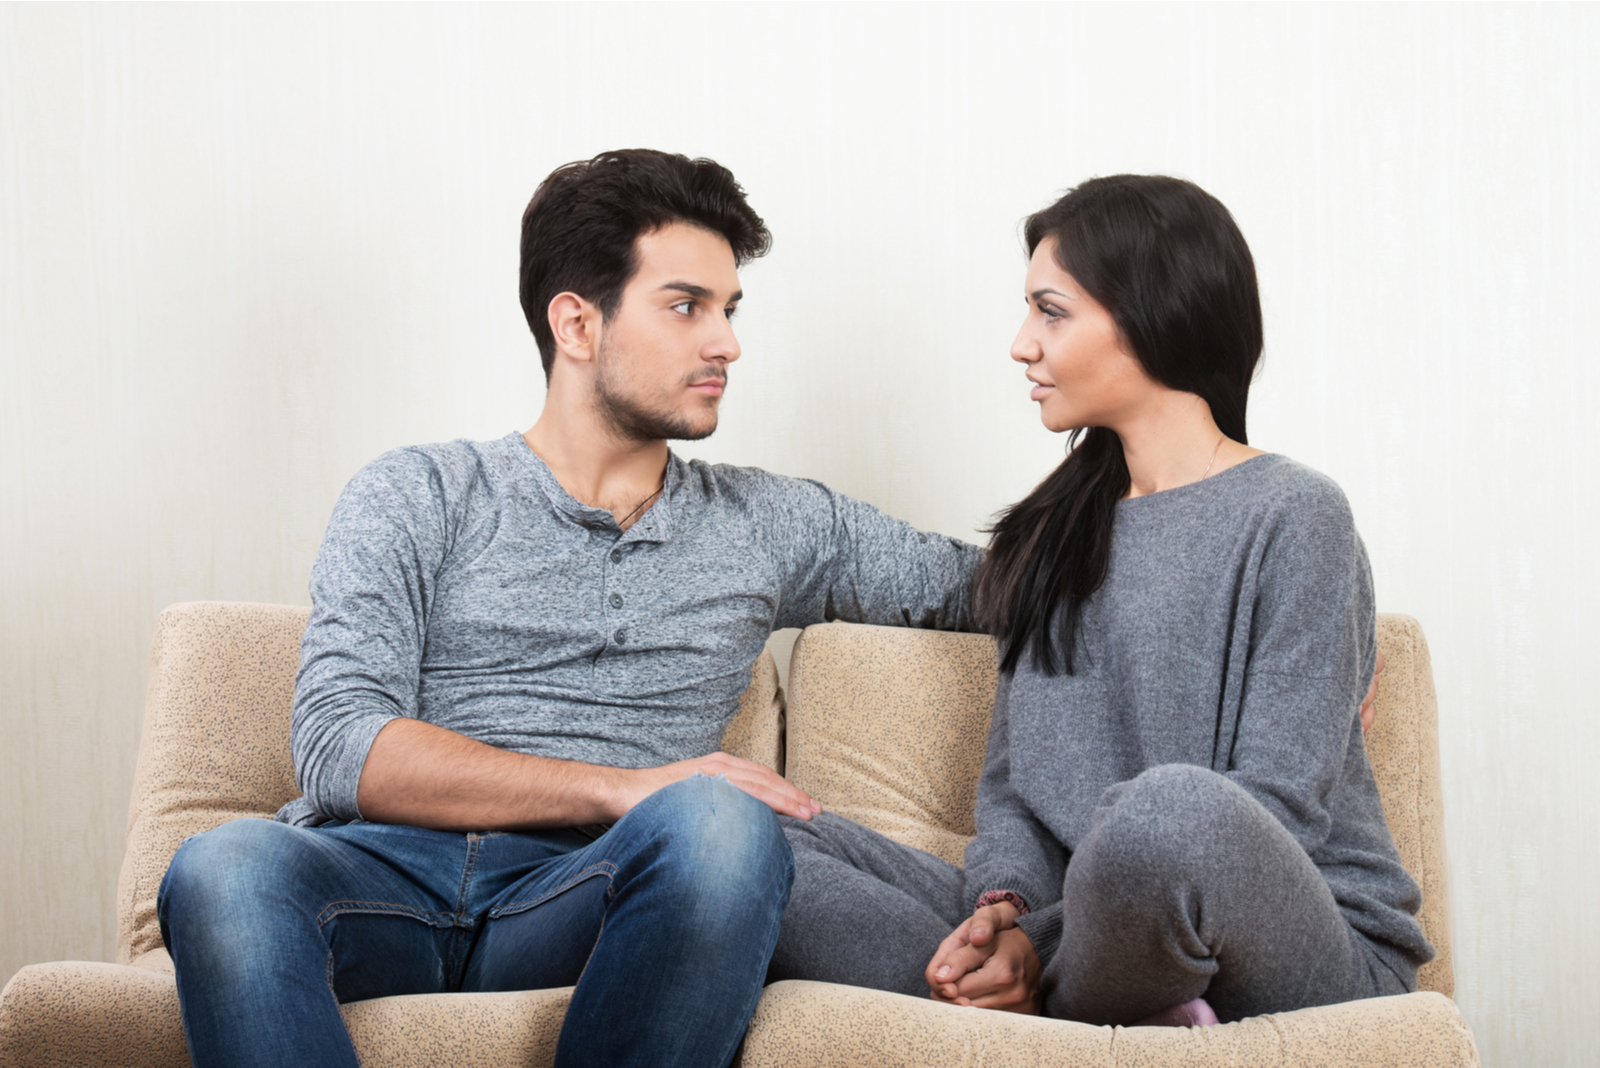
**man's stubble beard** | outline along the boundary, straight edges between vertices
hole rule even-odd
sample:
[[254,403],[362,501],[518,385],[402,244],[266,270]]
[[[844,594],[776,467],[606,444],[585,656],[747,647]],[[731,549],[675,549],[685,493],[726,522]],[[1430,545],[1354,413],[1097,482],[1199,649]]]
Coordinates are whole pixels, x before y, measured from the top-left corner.
[[[602,339],[598,356],[594,396],[597,409],[614,432],[625,440],[640,442],[659,440],[700,440],[711,436],[717,428],[717,412],[713,409],[710,425],[703,428],[696,427],[676,412],[664,412],[651,410],[617,390],[609,370],[618,357],[607,339]],[[689,381],[704,381],[710,376],[702,376]]]

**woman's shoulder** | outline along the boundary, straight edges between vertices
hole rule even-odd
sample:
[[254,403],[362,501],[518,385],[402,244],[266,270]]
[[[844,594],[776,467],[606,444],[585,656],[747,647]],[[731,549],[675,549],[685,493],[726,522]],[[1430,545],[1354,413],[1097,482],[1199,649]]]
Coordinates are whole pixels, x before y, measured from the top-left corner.
[[1233,475],[1233,490],[1267,513],[1280,515],[1285,518],[1326,519],[1340,518],[1347,522],[1352,518],[1348,499],[1338,484],[1323,472],[1279,453],[1264,453],[1217,475],[1218,480]]

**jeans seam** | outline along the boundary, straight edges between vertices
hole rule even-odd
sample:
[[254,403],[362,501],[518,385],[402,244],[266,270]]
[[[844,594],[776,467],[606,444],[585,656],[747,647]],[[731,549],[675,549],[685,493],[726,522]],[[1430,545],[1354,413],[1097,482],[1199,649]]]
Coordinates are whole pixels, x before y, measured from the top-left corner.
[[460,886],[458,890],[458,898],[455,904],[455,914],[458,918],[463,915],[469,894],[479,848],[478,836],[472,835],[466,835],[467,853]]
[[448,939],[448,953],[443,965],[452,989],[459,988],[458,967],[465,967],[465,948],[462,944],[462,929],[475,927],[477,923],[468,916],[467,911],[476,864],[481,849],[478,835],[468,834],[466,838],[466,857],[452,921],[452,929]]
[[[614,880],[616,873],[616,865],[608,861],[601,861],[588,866],[561,884],[534,898],[524,901],[510,902],[492,909],[489,914],[490,919],[521,912],[537,906],[567,891],[598,874],[604,873],[609,880]],[[608,899],[612,896],[613,886],[608,885],[607,895]]]

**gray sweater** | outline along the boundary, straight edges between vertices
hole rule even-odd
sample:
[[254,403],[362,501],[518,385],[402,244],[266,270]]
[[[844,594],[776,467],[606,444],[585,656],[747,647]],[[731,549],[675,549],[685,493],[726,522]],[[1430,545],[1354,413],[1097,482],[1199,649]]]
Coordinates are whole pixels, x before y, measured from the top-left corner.
[[608,512],[575,501],[517,432],[492,442],[461,441],[394,450],[368,465],[347,485],[331,519],[311,576],[312,616],[304,637],[291,724],[291,751],[303,795],[277,814],[292,824],[355,818],[358,779],[373,738],[395,716],[415,717],[508,750],[619,767],[653,766],[715,752],[771,630],[829,620],[960,629],[969,625],[969,584],[982,550],[954,539],[925,533],[812,481],[670,457],[664,494],[624,533]]
[[1433,956],[1415,918],[1421,899],[1390,838],[1359,726],[1358,709],[1376,662],[1374,603],[1369,565],[1344,495],[1329,478],[1281,456],[1262,455],[1194,484],[1118,503],[1107,581],[1084,605],[1073,675],[1046,676],[1024,661],[998,688],[977,809],[977,835],[965,854],[968,905],[987,890],[1012,890],[1033,909],[1020,923],[1046,962],[1059,946],[1063,873],[1104,790],[1154,766],[1178,763],[1210,768],[1241,786],[1286,827],[1317,865],[1347,920],[1402,977]]

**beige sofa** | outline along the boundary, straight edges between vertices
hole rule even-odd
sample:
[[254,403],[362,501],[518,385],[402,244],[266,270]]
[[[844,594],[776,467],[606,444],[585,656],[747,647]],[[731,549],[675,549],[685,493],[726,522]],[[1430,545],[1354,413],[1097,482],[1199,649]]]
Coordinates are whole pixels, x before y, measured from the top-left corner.
[[[1378,627],[1388,661],[1369,747],[1402,858],[1424,888],[1423,923],[1440,956],[1420,974],[1420,993],[1263,1017],[1207,1029],[1105,1028],[968,1009],[856,988],[804,982],[775,983],[762,996],[742,1053],[743,1066],[897,1066],[1477,1065],[1472,1036],[1449,998],[1453,982],[1438,773],[1435,701],[1428,652],[1418,624],[1408,617],[1385,615]],[[266,605],[196,603],[173,606],[161,614],[153,646],[146,714],[118,895],[118,963],[64,962],[24,967],[0,993],[0,1066],[187,1065],[172,970],[154,919],[156,888],[172,853],[184,836],[235,817],[269,815],[296,793],[287,748],[289,710],[305,609]],[[829,623],[806,630],[794,648],[786,703],[771,655],[760,658],[724,747],[779,768],[834,810],[956,862],[968,835],[994,680],[992,645],[986,637]],[[518,993],[395,996],[347,1005],[343,1010],[364,1064],[371,1066],[549,1065],[569,990]]]

